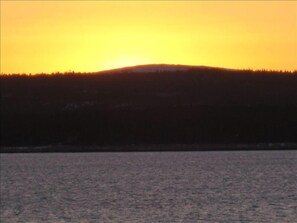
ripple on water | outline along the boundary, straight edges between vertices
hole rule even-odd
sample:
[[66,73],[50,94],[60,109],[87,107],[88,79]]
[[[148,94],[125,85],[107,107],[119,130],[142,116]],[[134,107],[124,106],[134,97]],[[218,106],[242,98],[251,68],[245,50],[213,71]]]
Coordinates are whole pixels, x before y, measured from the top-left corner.
[[119,153],[35,154],[1,154],[1,222],[152,222],[292,222],[296,222],[297,216],[296,196],[297,180],[297,151],[255,151],[245,152],[161,152]]

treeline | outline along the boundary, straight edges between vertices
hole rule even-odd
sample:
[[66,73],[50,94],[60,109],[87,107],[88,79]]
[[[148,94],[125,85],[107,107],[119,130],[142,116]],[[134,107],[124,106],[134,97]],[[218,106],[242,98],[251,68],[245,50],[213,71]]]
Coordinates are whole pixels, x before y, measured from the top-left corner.
[[242,70],[232,70],[201,68],[194,68],[186,71],[172,72],[164,71],[150,73],[130,72],[131,71],[93,73],[84,75],[73,73],[65,75],[45,75],[29,76],[23,75],[1,76],[1,146],[71,145],[97,145],[104,146],[115,145],[198,144],[263,143],[297,142],[297,77],[295,72],[277,72]]
[[[34,77],[43,76],[74,76],[81,75],[85,76],[92,75],[116,73],[131,73],[131,70],[135,67],[147,67],[151,65],[141,65],[139,66],[134,66],[103,71],[95,72],[78,72],[71,70],[60,72],[59,71],[48,73],[33,73],[35,74],[29,73],[2,73],[1,72],[0,77],[15,76],[13,77],[20,76],[30,76],[28,77],[36,76]],[[259,70],[247,69],[240,69],[242,70],[220,68],[201,66],[188,66],[178,65],[174,65],[172,66],[181,67],[186,67],[190,68],[186,71],[182,72],[190,72],[199,70],[199,72],[204,72],[213,71],[218,72],[218,71],[222,72],[226,72],[245,73],[267,74],[272,75],[270,74],[283,75],[297,75],[297,70],[291,71],[287,70],[257,69]],[[171,71],[169,72],[173,72],[175,71]],[[181,71],[177,71],[177,72],[181,72]],[[169,66],[171,65],[166,65]]]

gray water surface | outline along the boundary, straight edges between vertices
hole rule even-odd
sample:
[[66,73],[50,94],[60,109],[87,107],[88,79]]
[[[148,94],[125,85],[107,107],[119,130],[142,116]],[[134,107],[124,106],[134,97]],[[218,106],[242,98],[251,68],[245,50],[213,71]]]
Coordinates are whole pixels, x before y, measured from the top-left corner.
[[297,222],[297,151],[240,151],[238,152],[150,152],[128,153],[67,153],[37,154],[1,154],[1,222],[130,222],[247,222]]

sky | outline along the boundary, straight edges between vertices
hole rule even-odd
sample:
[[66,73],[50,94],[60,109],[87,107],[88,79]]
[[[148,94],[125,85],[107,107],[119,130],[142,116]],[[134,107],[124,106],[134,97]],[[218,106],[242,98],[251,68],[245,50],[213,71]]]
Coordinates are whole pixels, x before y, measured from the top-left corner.
[[1,74],[14,73],[46,73],[71,71],[84,72],[91,72],[127,66],[142,64],[157,64],[161,63],[172,64],[199,65],[242,69],[297,70],[297,1],[147,1],[24,1],[11,1],[1,0]]

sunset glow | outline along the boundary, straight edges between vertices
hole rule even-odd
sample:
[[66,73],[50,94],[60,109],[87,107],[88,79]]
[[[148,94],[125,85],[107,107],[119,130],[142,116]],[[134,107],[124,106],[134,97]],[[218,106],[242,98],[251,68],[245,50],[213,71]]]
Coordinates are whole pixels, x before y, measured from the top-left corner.
[[228,2],[220,1],[211,2],[207,1],[80,1],[6,1],[1,0],[1,73],[47,73],[71,70],[85,72],[97,71],[132,65],[160,63],[215,66],[219,67],[236,68],[291,70],[297,70],[297,1],[232,1]]

